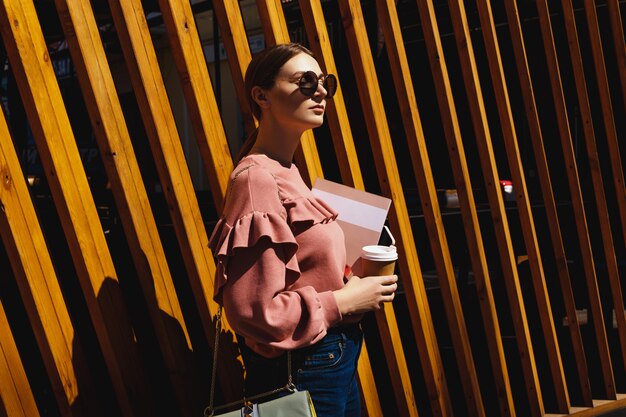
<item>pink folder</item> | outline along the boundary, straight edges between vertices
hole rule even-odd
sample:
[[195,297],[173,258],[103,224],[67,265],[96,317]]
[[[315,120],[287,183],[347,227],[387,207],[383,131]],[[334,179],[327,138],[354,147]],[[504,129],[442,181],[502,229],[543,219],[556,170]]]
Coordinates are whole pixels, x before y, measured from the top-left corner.
[[323,179],[317,179],[312,189],[313,193],[339,213],[337,221],[345,234],[347,258],[347,265],[352,266],[359,257],[363,246],[377,244],[379,240],[391,203],[390,199],[330,181]]

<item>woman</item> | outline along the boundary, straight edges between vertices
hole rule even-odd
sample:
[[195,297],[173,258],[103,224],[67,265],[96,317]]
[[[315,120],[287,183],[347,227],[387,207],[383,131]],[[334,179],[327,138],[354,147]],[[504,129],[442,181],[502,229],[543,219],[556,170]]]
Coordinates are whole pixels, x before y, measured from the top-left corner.
[[260,125],[242,150],[243,157],[238,163],[231,176],[222,217],[213,232],[210,245],[217,259],[215,298],[224,308],[230,323],[238,336],[246,370],[246,395],[250,396],[283,386],[287,383],[286,351],[291,350],[293,380],[299,390],[309,390],[319,416],[360,416],[360,401],[355,375],[362,339],[358,319],[362,313],[380,308],[381,303],[393,301],[397,276],[344,277],[346,259],[343,232],[335,221],[337,213],[313,195],[302,179],[297,168],[291,162],[303,131],[322,125],[326,105],[336,90],[336,78],[332,75],[323,75],[319,65],[309,50],[298,44],[282,44],[264,50],[253,58],[246,72],[245,86],[252,110]]

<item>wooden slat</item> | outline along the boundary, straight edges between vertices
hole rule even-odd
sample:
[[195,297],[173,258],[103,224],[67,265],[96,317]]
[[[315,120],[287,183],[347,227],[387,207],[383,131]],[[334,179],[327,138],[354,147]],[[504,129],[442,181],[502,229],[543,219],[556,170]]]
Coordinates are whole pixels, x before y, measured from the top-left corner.
[[[207,175],[209,179],[214,204],[221,209],[230,174],[233,169],[232,160],[211,82],[191,7],[190,2],[182,0],[164,1],[159,2],[170,41],[171,50],[179,73],[183,90],[194,132]],[[131,9],[123,1],[109,0],[117,5],[111,8],[122,9],[116,4],[124,4],[128,25],[135,25],[144,35],[143,42],[150,40],[144,36],[148,33],[144,15],[137,13],[133,16]],[[135,5],[140,5],[141,1],[134,1]]]
[[[427,1],[418,1],[430,64],[437,93],[437,98],[457,190],[459,197],[471,261],[476,280],[484,323],[487,335],[491,335],[491,341],[489,345],[493,371],[498,385],[505,388],[509,385],[499,332],[499,327],[490,282],[487,262],[485,257],[480,229],[477,216],[472,189],[451,86],[445,61],[434,9],[432,3]],[[502,415],[510,414],[514,415],[515,411],[510,403],[510,394],[502,391],[499,398]]]
[[[393,200],[389,219],[400,253],[399,263],[403,284],[406,290],[413,329],[424,373],[433,415],[438,416],[452,416],[452,409],[431,316],[429,308],[403,192],[396,163],[379,87],[359,2],[355,0],[339,2],[340,9],[362,105],[382,192]],[[411,399],[405,396],[404,400],[409,409]],[[391,326],[398,325],[393,323],[387,323]]]
[[[469,345],[456,284],[456,280],[440,210],[429,157],[417,105],[413,84],[394,0],[378,0],[377,8],[391,65],[396,92],[399,99],[401,112],[413,163],[414,174],[417,181],[420,198],[438,275],[445,293],[444,304],[451,307],[449,315],[455,315],[459,317],[457,326],[462,330],[452,330],[461,340],[454,341],[469,353]],[[457,132],[450,131],[450,139],[456,151],[451,151],[451,160],[460,196],[460,200],[463,207],[462,213],[477,287],[480,294],[479,298],[496,387],[501,416],[515,416],[515,411],[495,305],[479,226],[471,189],[469,175],[463,154],[463,145]],[[460,367],[474,368],[473,362],[463,363],[473,359],[469,356],[456,359],[461,363]],[[441,97],[447,97],[444,84],[438,83],[439,95]],[[441,59],[439,69],[445,68],[445,61]],[[451,103],[442,103],[450,111]],[[471,403],[467,406],[471,408],[477,407]],[[458,120],[454,124],[458,130]],[[480,392],[475,401],[480,400]]]
[[[358,189],[364,189],[364,186],[353,137],[348,118],[347,111],[341,87],[341,80],[338,78],[338,88],[332,100],[328,102],[325,115],[329,126],[343,183]],[[337,74],[337,70],[330,40],[324,17],[320,0],[307,0],[299,2],[310,47],[324,72],[328,73]]]
[[592,250],[587,228],[586,217],[579,180],[576,160],[571,140],[571,136],[560,73],[552,31],[548,6],[546,0],[538,0],[536,1],[551,89],[561,145],[566,168],[566,172],[573,209],[585,277],[598,352],[598,360],[600,364],[604,394],[608,399],[614,399],[616,393],[612,365],[607,340],[606,330],[597,282]]
[[569,395],[566,383],[559,345],[554,324],[551,305],[547,289],[544,271],[526,184],[525,176],[518,145],[517,137],[500,54],[500,50],[490,5],[488,0],[477,0],[477,4],[492,82],[510,171],[517,203],[519,218],[526,249],[540,319],[552,378],[552,386],[555,395],[557,411],[562,412],[567,412],[570,406]]
[[357,368],[357,381],[361,395],[362,405],[363,407],[361,411],[363,417],[367,417],[382,416],[383,414],[381,405],[371,365],[369,353],[365,340],[362,345],[361,351]]
[[82,0],[58,0],[57,6],[76,69],[92,124],[119,212],[137,272],[153,327],[178,406],[180,416],[190,416],[196,400],[192,397],[193,367],[189,362],[187,352],[192,349],[181,309],[143,181],[119,100],[115,93],[115,87],[94,16],[89,8],[84,8]]
[[607,204],[605,195],[600,162],[598,154],[591,111],[585,78],[583,64],[577,32],[573,7],[569,0],[562,1],[564,19],[577,94],[583,129],[594,193],[608,275],[614,307],[616,313],[617,327],[621,348],[623,370],[626,369],[626,319],[620,279]]
[[543,145],[543,140],[535,98],[529,69],[521,26],[517,9],[515,2],[505,2],[506,11],[518,76],[521,84],[521,91],[532,143],[536,166],[546,212],[548,229],[550,234],[554,256],[566,313],[574,358],[576,364],[579,387],[582,398],[582,405],[592,406],[592,399],[589,375],[571,283],[555,200],[553,192],[546,154]]
[[[168,206],[189,280],[195,299],[205,336],[211,343],[214,338],[214,326],[211,318],[217,313],[217,305],[213,300],[213,281],[215,266],[213,258],[208,246],[208,239],[174,119],[143,10],[139,0],[110,0],[111,10],[128,68],[154,158],[156,167]],[[235,377],[241,373],[235,360],[235,354],[231,357],[224,355],[230,359],[219,362],[219,380],[227,399],[236,399],[241,397],[242,388],[240,379]],[[192,25],[193,19],[178,19],[175,28],[168,27],[168,32],[173,38],[172,42],[178,42],[174,34],[180,30],[179,25],[191,32],[196,27]],[[184,8],[183,2],[170,1],[172,8]],[[223,330],[230,331],[228,324],[223,319]],[[189,74],[197,76],[197,72]],[[214,196],[218,192],[213,190]]]
[[[597,12],[593,1],[585,0],[584,4],[589,36],[593,57],[598,92],[601,104],[602,118],[608,147],[617,204],[622,231],[623,243],[626,244],[626,189],[617,132],[615,122],[610,90],[605,63],[604,55],[598,22]],[[618,73],[622,78],[626,78],[626,64]],[[624,39],[622,34],[622,45],[624,45]],[[622,48],[623,53],[626,48]]]
[[467,21],[461,0],[449,2],[450,10],[469,107],[485,182],[485,186],[491,212],[501,264],[513,322],[526,389],[530,415],[537,417],[543,415],[544,409],[532,343],[520,285],[518,272],[500,186],[484,103]]
[[0,170],[4,185],[0,189],[0,233],[16,278],[19,290],[42,357],[60,414],[64,416],[99,416],[98,401],[94,397],[94,382],[89,376],[81,342],[75,333],[57,278],[39,222],[36,216],[35,211],[4,116],[0,113]]
[[[290,40],[280,0],[257,0],[257,4],[265,37],[266,47],[280,43],[288,43]],[[313,133],[310,129],[302,135],[299,145],[294,156],[296,163],[303,178],[308,185],[312,186],[317,178],[324,178],[323,172]]]
[[393,305],[383,305],[381,309],[375,312],[375,316],[382,343],[387,365],[392,383],[393,391],[398,409],[399,416],[412,416],[417,417],[418,413],[412,385],[398,326]]
[[618,0],[607,0],[607,4],[614,47],[617,64],[623,71],[618,71],[624,108],[626,108],[626,71],[623,69],[626,68],[626,54],[624,30]]
[[0,22],[3,38],[48,180],[63,229],[65,233],[91,318],[123,416],[150,415],[154,414],[153,403],[148,398],[146,381],[125,304],[119,287],[119,283],[102,229],[65,108],[49,57],[43,36],[32,1],[18,0],[4,0],[0,9]]
[[[325,115],[329,126],[343,183],[364,191],[364,184],[356,151],[341,87],[338,85],[337,91],[327,106]],[[333,53],[320,0],[308,0],[299,2],[310,46],[323,71],[327,73],[338,74]],[[364,343],[359,359],[358,370],[358,380],[362,393],[365,411],[370,417],[382,415],[381,407],[367,349]]]
[[[397,48],[401,48],[401,54],[405,55],[394,3],[383,3],[379,1],[376,5],[386,40],[397,39],[393,44],[387,43],[397,93],[402,99],[400,106],[413,158],[413,164],[427,229],[431,238],[430,244],[439,278],[443,301],[449,325],[462,385],[465,393],[466,403],[469,415],[479,416],[485,413],[463,313],[453,268],[437,199],[436,190],[421,128],[416,124],[419,120],[415,98],[412,92],[414,88],[411,81],[408,63],[404,60],[404,72],[400,67]],[[391,19],[392,12],[394,14],[396,26],[394,35]],[[418,144],[418,131],[422,142]],[[409,93],[412,99],[408,98]]]
[[40,415],[21,360],[2,304],[2,300],[0,298],[0,415],[5,415],[8,417],[39,417]]
[[249,102],[245,92],[244,83],[245,72],[251,59],[251,53],[245,28],[238,0],[213,0],[213,10],[219,26],[221,38],[225,48],[228,62],[235,88],[247,135],[251,134],[256,126]]

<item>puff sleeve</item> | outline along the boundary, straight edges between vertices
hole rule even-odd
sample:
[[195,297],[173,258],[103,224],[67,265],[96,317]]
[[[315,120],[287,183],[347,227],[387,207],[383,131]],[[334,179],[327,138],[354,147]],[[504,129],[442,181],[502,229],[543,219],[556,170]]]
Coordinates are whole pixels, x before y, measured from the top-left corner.
[[300,286],[294,285],[300,275],[297,257],[298,244],[288,221],[288,213],[281,201],[276,181],[269,171],[260,166],[251,166],[238,173],[232,181],[224,213],[214,230],[210,242],[217,264],[214,293],[215,299],[223,305],[231,325],[236,332],[244,336],[248,345],[258,353],[269,357],[278,355],[284,351],[310,345],[321,339],[326,334],[327,329],[340,321],[341,317],[332,291],[317,292],[312,286]]

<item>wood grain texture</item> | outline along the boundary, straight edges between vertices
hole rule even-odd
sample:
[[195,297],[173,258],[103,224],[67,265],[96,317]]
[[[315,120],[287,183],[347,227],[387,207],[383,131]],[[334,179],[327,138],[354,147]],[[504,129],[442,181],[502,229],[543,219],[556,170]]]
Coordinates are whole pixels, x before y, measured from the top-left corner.
[[529,199],[525,176],[506,82],[495,25],[489,1],[485,0],[478,0],[477,2],[483,37],[487,52],[487,58],[507,157],[517,203],[518,213],[525,245],[544,339],[556,402],[557,412],[568,412],[570,405],[569,395],[566,383],[559,344],[557,337],[549,294],[547,290],[546,279]]
[[[624,172],[622,164],[618,135],[615,122],[615,114],[611,99],[611,95],[600,31],[595,1],[584,0],[584,7],[593,58],[597,91],[600,99],[602,119],[612,172],[613,183],[617,205],[619,221],[621,225],[623,243],[626,244],[626,184],[624,180]],[[620,79],[626,78],[626,62],[622,61],[626,47],[623,47],[621,53],[616,50],[618,66],[622,69],[617,71]],[[613,29],[614,39],[619,42],[620,35],[619,30]],[[624,46],[623,31],[621,37],[621,42]],[[614,9],[609,12],[616,13]]]
[[32,392],[16,345],[1,300],[0,301],[0,414],[9,417],[39,417],[40,415],[36,405],[34,396]]
[[148,388],[132,329],[117,277],[87,180],[43,36],[32,1],[5,0],[0,8],[0,19],[3,38],[54,200],[76,269],[91,318],[123,416],[152,415],[154,411],[149,400]]
[[[454,342],[457,348],[457,360],[464,376],[470,381],[465,383],[468,390],[479,390],[472,357],[451,257],[442,219],[429,157],[416,100],[413,83],[394,1],[377,1],[378,15],[380,19],[406,134],[413,163],[413,171],[416,178],[426,225],[437,271],[445,299],[444,303],[449,307],[447,312],[450,323],[455,323]],[[459,158],[459,152],[450,151],[450,155],[463,209],[462,214],[478,289],[484,325],[494,378],[497,387],[499,407],[502,415],[515,415],[513,400],[489,275],[471,188],[464,185],[470,182],[465,161]],[[454,103],[447,100],[449,92],[439,78],[438,95],[446,113],[454,112]],[[485,414],[482,403],[477,404],[469,401],[467,405],[471,409],[470,414],[476,415]],[[449,132],[452,148],[463,150],[462,142],[455,132]],[[468,395],[476,401],[481,401],[481,393]],[[445,72],[445,61],[441,60],[439,70]],[[431,43],[428,48],[436,50],[438,45]],[[429,20],[429,30],[435,30]],[[426,42],[432,41],[430,36]]]
[[77,336],[61,291],[56,273],[27,186],[4,116],[0,114],[0,175],[3,180],[3,185],[0,189],[0,233],[31,325],[42,357],[60,414],[64,416],[92,416],[96,417],[100,415],[97,399],[94,398],[94,382],[89,374],[88,367],[80,341]]
[[572,144],[568,118],[558,60],[556,52],[549,10],[546,0],[536,0],[540,27],[548,71],[560,142],[566,168],[566,173],[572,205],[574,210],[577,235],[581,252],[581,257],[593,323],[598,353],[598,359],[602,375],[603,395],[609,399],[615,399],[616,391],[612,365],[607,340],[607,336],[598,286],[592,250],[588,232],[586,216],[578,174],[577,164]]
[[554,257],[566,314],[573,352],[577,369],[577,376],[582,398],[582,405],[592,406],[592,395],[589,374],[573,292],[561,230],[548,164],[540,122],[525,48],[522,30],[516,4],[512,2],[506,2],[505,5],[519,80],[523,99],[526,117],[530,133],[533,150],[547,218],[547,223],[550,235]]
[[[433,416],[450,416],[452,410],[429,308],[405,201],[382,101],[367,37],[360,4],[353,0],[340,3],[340,9],[362,105],[379,180],[383,194],[392,199],[393,203],[389,216],[389,221],[398,246],[400,255],[399,262],[402,282],[406,289],[413,330],[426,380]],[[410,408],[412,399],[405,396],[401,408]],[[392,344],[392,340],[382,342]]]
[[[229,178],[233,165],[223,126],[195,21],[189,1],[178,0],[168,1],[161,0],[159,3],[170,42],[170,46],[176,64],[196,139],[209,182],[215,206],[221,209]],[[138,47],[141,41],[150,41],[145,36],[149,34],[145,17],[136,12],[132,21],[132,9],[124,4],[124,8],[118,7],[127,17],[127,25],[137,25],[137,31],[128,28],[129,35]],[[161,77],[153,73],[160,91]],[[170,117],[171,110],[164,113],[166,119]],[[146,51],[146,55],[152,55],[153,51]],[[131,2],[139,6],[142,2]],[[141,34],[141,38],[135,37]]]
[[198,400],[193,398],[193,368],[190,361],[191,344],[165,254],[135,154],[111,73],[93,13],[89,8],[83,8],[84,2],[73,0],[58,0],[57,6],[84,97],[87,108],[115,199],[146,303],[154,332],[171,382],[171,390],[176,398],[180,416],[190,416],[192,407]]
[[[110,0],[111,9],[129,71],[131,80],[139,105],[154,159],[185,266],[188,279],[192,289],[205,337],[212,343],[214,336],[213,318],[217,313],[217,305],[213,299],[213,279],[215,271],[214,259],[208,247],[208,238],[170,105],[145,17],[139,0],[124,1]],[[220,362],[220,382],[228,399],[240,398],[242,390],[241,366],[234,352],[229,352],[228,360]],[[188,18],[176,20],[176,24],[190,31],[193,27]],[[176,37],[180,28],[169,28],[168,35],[175,38],[172,42],[179,42]],[[226,320],[222,320],[224,332],[232,332]],[[171,7],[183,8],[182,2],[170,2]],[[218,192],[213,190],[214,196]]]
[[498,172],[495,160],[482,92],[463,3],[459,0],[449,2],[455,37],[471,117],[479,155],[496,238],[499,255],[518,346],[530,413],[534,417],[541,417],[544,412],[544,406],[525,307],[520,285],[518,271],[502,195],[500,188]]
[[[620,276],[617,261],[604,185],[592,117],[590,100],[588,95],[583,63],[573,7],[570,1],[562,0],[564,20],[577,95],[579,108],[583,127],[583,133],[595,199],[596,209],[598,216],[604,255],[611,291],[613,306],[616,312],[621,314],[616,314],[617,328],[621,348],[619,350],[622,356],[621,370],[626,370],[626,314],[624,314],[624,302],[622,293]],[[607,139],[611,139],[610,135]]]

